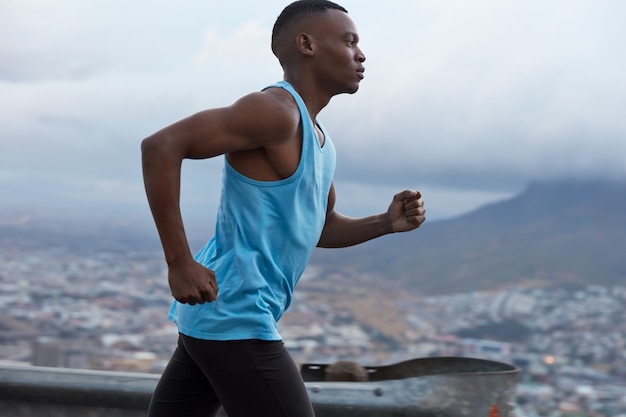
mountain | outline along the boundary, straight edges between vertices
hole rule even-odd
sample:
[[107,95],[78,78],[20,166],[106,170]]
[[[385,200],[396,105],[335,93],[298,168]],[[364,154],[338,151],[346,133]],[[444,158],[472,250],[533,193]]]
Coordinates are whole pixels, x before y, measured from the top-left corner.
[[[341,277],[332,281],[333,285],[382,288],[409,289],[424,294],[459,292],[500,288],[515,285],[566,285],[573,284],[626,285],[626,182],[588,181],[562,181],[549,183],[534,183],[514,198],[485,206],[463,216],[445,221],[425,222],[417,231],[386,236],[351,248],[337,249],[317,249],[310,263],[325,276]],[[24,250],[59,248],[84,256],[105,252],[114,253],[143,253],[147,256],[162,256],[157,234],[148,213],[122,215],[66,212],[63,217],[42,208],[38,210],[9,210],[0,207],[0,247]],[[192,241],[192,245],[199,249],[203,241]]]
[[4,207],[0,206],[0,251],[4,248],[20,249],[20,251],[54,249],[62,249],[81,256],[88,256],[102,252],[124,253],[133,252],[161,253],[158,237],[155,228],[147,216],[140,217],[135,214],[127,214],[104,212],[95,213],[91,211],[69,210],[63,213],[42,207],[34,208]]
[[348,272],[353,276],[371,277],[425,293],[444,293],[492,289],[515,285],[560,285],[579,284],[626,285],[626,183],[599,181],[561,181],[549,183],[534,183],[514,198],[489,205],[457,218],[431,223],[427,221],[415,232],[386,236],[351,248],[339,249],[317,249],[311,261],[323,274],[331,274],[339,271]]

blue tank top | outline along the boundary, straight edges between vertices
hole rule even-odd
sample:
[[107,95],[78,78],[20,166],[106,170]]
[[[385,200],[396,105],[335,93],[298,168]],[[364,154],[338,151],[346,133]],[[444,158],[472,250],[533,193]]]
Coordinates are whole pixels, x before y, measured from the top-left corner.
[[289,83],[282,81],[269,87],[281,87],[293,96],[300,112],[302,132],[302,152],[297,169],[290,177],[276,181],[258,181],[245,176],[234,169],[225,157],[222,187],[214,237],[195,256],[196,261],[215,271],[219,291],[217,301],[191,306],[174,301],[168,316],[183,334],[204,340],[235,340],[246,339],[281,340],[276,323],[290,305],[294,288],[319,240],[325,221],[328,197],[335,166],[335,149],[330,137],[321,124],[317,122],[325,137],[322,147],[302,98]]

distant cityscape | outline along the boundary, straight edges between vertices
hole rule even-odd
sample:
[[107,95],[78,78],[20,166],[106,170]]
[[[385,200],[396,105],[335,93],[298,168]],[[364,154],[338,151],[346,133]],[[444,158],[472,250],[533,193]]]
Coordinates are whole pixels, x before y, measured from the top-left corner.
[[[559,416],[625,417],[626,411],[626,287],[583,286],[567,288],[515,287],[490,291],[430,296],[409,293],[389,282],[372,279],[370,286],[351,287],[349,273],[323,276],[311,265],[298,286],[292,307],[281,322],[280,331],[297,363],[330,363],[340,359],[353,359],[364,365],[388,364],[418,357],[457,356],[484,358],[512,364],[520,367],[517,417]],[[22,248],[3,243],[0,252],[0,362],[27,365],[158,373],[162,371],[176,345],[177,331],[165,316],[171,301],[164,263],[160,252],[102,252],[87,256],[60,248]]]

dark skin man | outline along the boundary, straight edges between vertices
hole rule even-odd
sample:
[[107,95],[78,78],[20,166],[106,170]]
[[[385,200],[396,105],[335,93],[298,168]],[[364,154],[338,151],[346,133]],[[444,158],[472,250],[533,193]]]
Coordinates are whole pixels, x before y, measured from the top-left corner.
[[[230,265],[221,264],[219,253],[235,253],[245,248],[226,244],[234,234],[255,234],[253,238],[261,241],[281,227],[264,218],[265,207],[259,206],[259,222],[238,220],[236,226],[207,250],[211,255],[201,260],[190,251],[181,214],[179,199],[182,160],[203,159],[224,155],[232,176],[244,178],[245,186],[256,186],[271,194],[271,184],[281,184],[300,175],[304,154],[308,155],[309,137],[315,137],[320,151],[331,152],[326,132],[316,121],[319,113],[336,94],[355,93],[364,77],[365,56],[359,45],[359,36],[355,25],[343,7],[323,0],[296,1],[284,10],[274,27],[272,47],[284,70],[284,88],[272,87],[243,97],[230,106],[202,111],[157,132],[142,141],[142,159],[145,189],[162,244],[168,268],[168,280],[178,313],[175,319],[181,334],[178,347],[156,390],[150,409],[150,416],[183,415],[214,415],[221,403],[230,416],[312,416],[313,412],[297,369],[284,349],[277,333],[263,332],[232,320],[225,327],[219,327],[219,317],[239,315],[232,305],[240,302],[234,287],[253,279],[249,273],[237,277]],[[395,194],[386,212],[361,218],[345,216],[335,210],[335,189],[330,180],[323,196],[324,210],[320,212],[320,229],[302,259],[315,247],[338,248],[355,245],[387,234],[415,230],[425,221],[425,209],[419,190],[405,190]],[[243,308],[279,311],[267,320],[261,320],[260,328],[273,327],[289,304],[291,287],[298,281],[280,281],[264,272],[253,278],[262,283],[242,291],[241,297],[253,297]],[[246,247],[247,257],[232,262],[245,268],[257,262],[262,270],[278,250],[262,253]],[[218,326],[219,332],[202,332],[185,324],[181,314],[192,314],[201,327]],[[291,209],[285,208],[276,218],[289,218]],[[253,363],[252,369],[240,369],[241,363]],[[216,272],[212,265],[220,265],[222,272]],[[239,205],[234,211],[250,209]],[[285,295],[273,296],[287,288]],[[297,223],[293,230],[305,225]]]

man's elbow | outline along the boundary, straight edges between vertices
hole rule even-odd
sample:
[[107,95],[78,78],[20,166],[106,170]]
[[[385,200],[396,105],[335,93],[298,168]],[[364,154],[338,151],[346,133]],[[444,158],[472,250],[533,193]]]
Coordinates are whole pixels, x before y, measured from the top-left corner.
[[176,153],[176,149],[172,146],[172,142],[168,136],[161,133],[156,133],[143,139],[140,146],[142,158],[144,162],[162,157],[166,155],[170,156]]
[[334,239],[333,239],[327,235],[322,235],[316,246],[318,248],[330,249],[339,248],[343,247],[341,243],[339,243]]
[[150,154],[154,152],[155,152],[155,148],[157,147],[157,141],[154,135],[152,135],[142,140],[140,146],[142,156],[145,157]]

